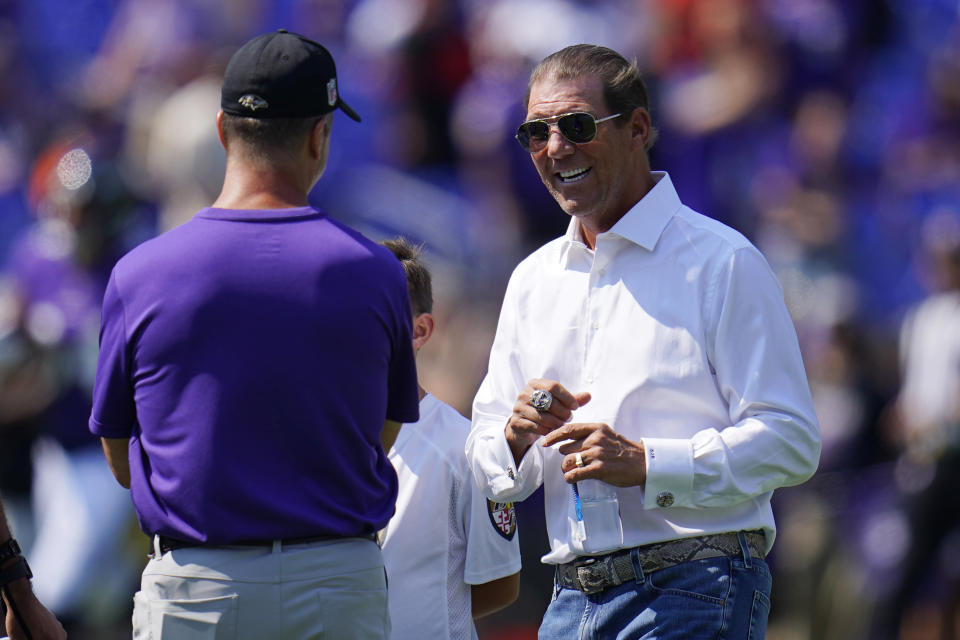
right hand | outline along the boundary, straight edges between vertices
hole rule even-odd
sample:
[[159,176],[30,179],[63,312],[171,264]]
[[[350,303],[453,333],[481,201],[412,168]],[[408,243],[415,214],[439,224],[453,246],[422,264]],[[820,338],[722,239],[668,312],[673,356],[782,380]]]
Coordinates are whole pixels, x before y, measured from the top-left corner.
[[[13,599],[28,628],[33,640],[64,640],[68,637],[61,624],[57,619],[36,597],[26,580],[20,580],[10,585],[10,591]],[[7,611],[5,623],[10,640],[23,640],[27,637],[19,625],[5,594],[4,598],[7,603]],[[22,587],[21,582],[25,583],[26,588]]]
[[[557,381],[542,379],[531,379],[523,390],[519,393],[511,415],[505,427],[505,435],[517,464],[536,439],[560,427],[571,419],[573,411],[587,403],[591,397],[589,392],[572,393]],[[548,391],[553,397],[553,401],[549,409],[542,413],[529,404],[531,394],[538,389]]]

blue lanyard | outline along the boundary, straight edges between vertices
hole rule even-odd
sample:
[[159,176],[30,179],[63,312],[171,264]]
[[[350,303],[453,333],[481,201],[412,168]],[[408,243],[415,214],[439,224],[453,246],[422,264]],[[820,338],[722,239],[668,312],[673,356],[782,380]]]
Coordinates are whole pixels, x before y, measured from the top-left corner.
[[582,542],[587,538],[578,487],[576,482],[571,485],[574,501],[575,512],[577,520],[575,530],[573,533],[574,538]]
[[571,486],[573,491],[575,511],[578,522],[583,522],[583,517],[580,497],[577,483],[573,483]]

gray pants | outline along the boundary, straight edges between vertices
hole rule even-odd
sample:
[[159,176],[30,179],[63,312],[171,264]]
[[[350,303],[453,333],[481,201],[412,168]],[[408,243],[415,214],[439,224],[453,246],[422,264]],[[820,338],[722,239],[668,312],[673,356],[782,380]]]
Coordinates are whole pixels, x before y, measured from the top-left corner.
[[183,548],[160,555],[156,542],[154,556],[143,571],[141,590],[134,595],[133,639],[140,640],[257,640],[265,638],[306,640],[323,638],[350,639],[386,639],[390,634],[385,575],[381,551],[374,541],[352,538],[283,547],[277,541],[273,547]]

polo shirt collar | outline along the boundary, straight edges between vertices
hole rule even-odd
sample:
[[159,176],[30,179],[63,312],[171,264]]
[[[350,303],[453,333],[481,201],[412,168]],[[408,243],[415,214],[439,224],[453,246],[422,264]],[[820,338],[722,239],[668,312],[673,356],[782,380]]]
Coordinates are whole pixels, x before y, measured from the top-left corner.
[[[652,189],[646,194],[607,232],[598,235],[598,239],[612,233],[648,250],[652,251],[670,220],[683,204],[667,172],[652,172],[655,183]],[[571,245],[583,243],[579,220],[573,216],[565,234],[565,251],[561,251],[561,261],[565,259]]]

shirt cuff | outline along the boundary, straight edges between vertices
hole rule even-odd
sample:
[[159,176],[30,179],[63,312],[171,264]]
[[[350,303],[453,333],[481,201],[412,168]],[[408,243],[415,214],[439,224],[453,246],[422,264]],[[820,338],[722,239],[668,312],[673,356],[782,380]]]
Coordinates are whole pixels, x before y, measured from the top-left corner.
[[539,446],[539,440],[535,441],[526,451],[520,461],[519,465],[515,464],[513,454],[505,435],[501,431],[499,437],[493,440],[496,458],[500,463],[503,473],[491,481],[491,488],[497,494],[505,498],[516,499],[517,494],[523,494],[525,498],[528,492],[526,486],[531,479],[537,477],[540,465],[538,457],[534,451],[534,447]]
[[539,465],[537,456],[533,449],[536,443],[526,452],[519,465],[515,464],[512,452],[503,431],[503,427],[495,424],[481,426],[475,435],[474,454],[479,465],[478,483],[487,497],[499,502],[519,501],[525,498],[536,489]]
[[693,477],[694,473],[693,450],[691,442],[685,439],[642,438],[646,465],[646,478],[644,496],[644,509],[676,507],[693,507]]
[[519,468],[514,464],[513,456],[505,437],[498,438],[494,437],[490,443],[494,451],[494,457],[499,473],[491,477],[490,482],[491,489],[496,497],[500,497],[513,493],[519,485],[521,476],[519,469],[523,467],[523,460]]

